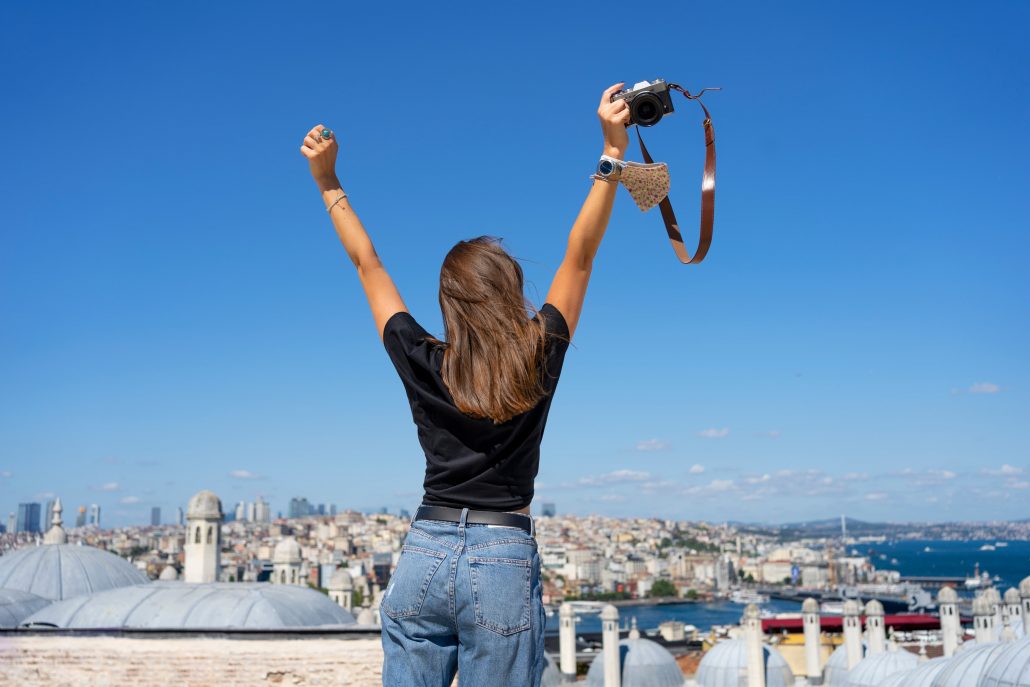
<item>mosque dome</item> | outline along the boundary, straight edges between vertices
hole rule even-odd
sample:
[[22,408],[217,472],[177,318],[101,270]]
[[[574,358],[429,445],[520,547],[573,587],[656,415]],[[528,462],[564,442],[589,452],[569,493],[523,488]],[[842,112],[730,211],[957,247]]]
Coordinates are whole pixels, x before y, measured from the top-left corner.
[[879,687],[931,687],[934,678],[947,664],[949,659],[942,656],[919,664],[919,666],[911,670],[896,673],[885,680]]
[[545,655],[545,666],[540,684],[540,687],[561,687],[562,684],[560,671],[549,656]]
[[[848,683],[848,662],[846,649],[846,645],[842,643],[833,651],[826,664],[823,671],[824,683],[827,687],[845,687]],[[861,653],[864,658],[868,650],[868,646],[866,642],[862,640],[861,649]]]
[[1004,594],[1003,598],[1005,605],[1019,605],[1021,600],[1019,591],[1015,588],[1010,587]]
[[850,687],[879,687],[886,680],[897,673],[904,673],[918,667],[919,661],[917,656],[905,650],[888,650],[872,655],[868,655],[863,659],[849,672],[846,685]]
[[820,611],[820,607],[818,601],[811,597],[807,597],[804,601],[802,605],[802,613],[813,613],[818,614]]
[[[621,682],[621,687],[682,687],[684,680],[683,674],[671,653],[655,641],[642,638],[621,639],[619,643]],[[602,651],[593,660],[588,670],[586,683],[588,687],[604,687],[604,652]],[[703,687],[707,684],[699,682]]]
[[[747,664],[747,648],[745,639],[734,639],[720,642],[703,655],[695,679],[699,687],[738,687],[742,675],[746,674]],[[791,670],[779,651],[767,645],[763,645],[763,654],[766,671],[766,687],[791,687],[794,683],[794,677]]]
[[1028,576],[1021,581],[1019,586],[1019,590],[1021,597],[1030,597],[1030,576]]
[[356,622],[360,625],[375,625],[375,616],[369,608],[363,608],[358,614]]
[[206,490],[202,490],[196,494],[190,499],[187,510],[187,518],[194,519],[221,519],[223,515],[222,505],[220,500],[213,492]]
[[950,659],[945,667],[933,680],[932,687],[978,687],[981,683],[981,677],[987,668],[1008,645],[993,642],[985,644],[977,644],[970,649],[954,656]]
[[999,591],[994,587],[990,587],[983,592],[983,597],[987,602],[993,606],[1001,603],[1001,596]]
[[1030,687],[1030,638],[1003,645],[1003,650],[995,656],[982,672],[978,687]]
[[340,568],[335,571],[331,577],[327,588],[334,591],[351,591],[353,588],[353,580],[349,571],[345,568]]
[[114,554],[94,547],[63,544],[23,548],[0,557],[0,588],[26,591],[49,600],[62,600],[121,587],[149,582],[148,577],[125,560]]
[[302,560],[301,548],[296,539],[291,536],[280,541],[276,546],[273,553],[273,563],[278,564],[300,564]]
[[0,628],[17,628],[25,618],[50,604],[50,601],[34,594],[16,589],[0,589]]
[[171,565],[167,565],[161,572],[158,579],[161,581],[174,581],[178,579],[178,573],[175,567]]
[[938,604],[948,603],[949,604],[954,604],[958,602],[958,595],[954,588],[949,586],[945,586],[940,589],[937,599]]
[[992,615],[993,611],[991,607],[991,602],[985,594],[975,597],[972,603],[972,612],[974,616],[981,616]]
[[865,605],[865,613],[867,616],[872,615],[884,615],[884,608],[882,603],[876,599],[872,599]]
[[275,629],[350,625],[355,622],[353,616],[330,600],[327,596],[309,588],[258,583],[215,583],[191,584],[176,582],[157,582],[106,591],[90,596],[54,603],[24,620],[23,627],[40,626],[77,629],[181,629],[198,630],[225,629]]

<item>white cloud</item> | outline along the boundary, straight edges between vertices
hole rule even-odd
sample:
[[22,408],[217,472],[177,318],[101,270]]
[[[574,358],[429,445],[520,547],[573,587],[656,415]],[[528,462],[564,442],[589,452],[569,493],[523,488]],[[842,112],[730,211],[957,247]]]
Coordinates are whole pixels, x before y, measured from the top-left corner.
[[108,492],[112,492],[119,491],[121,487],[118,482],[108,482],[98,487],[98,491]]
[[623,482],[637,482],[649,480],[651,477],[651,473],[644,471],[640,471],[628,469],[619,469],[607,473],[582,477],[578,479],[575,483],[563,483],[561,487],[588,487]]
[[693,464],[689,470],[690,474],[701,474],[705,472],[705,467],[700,464]]
[[1013,466],[1009,464],[1003,464],[999,469],[985,469],[981,470],[982,474],[994,476],[1011,476],[1023,474],[1023,470],[1021,467]]
[[602,501],[609,502],[622,502],[626,500],[626,498],[624,495],[612,493],[599,495],[598,499]]
[[871,501],[877,501],[886,500],[889,496],[884,492],[870,492],[865,495],[865,499]]
[[767,431],[758,433],[758,436],[773,439],[779,438],[783,432],[777,429]]
[[126,496],[120,499],[120,503],[124,505],[132,505],[137,504],[142,500],[138,497],[134,496]]
[[1001,387],[995,383],[987,382],[980,382],[972,385],[968,388],[969,393],[976,394],[995,394],[1001,392]]
[[7,471],[0,471],[0,478],[8,478],[12,477],[13,472]]
[[870,478],[869,477],[868,473],[860,472],[848,472],[841,478],[846,481],[864,481]]
[[1013,489],[1025,489],[1030,488],[1030,481],[1019,479],[1010,479],[1006,481],[1006,486]]
[[748,484],[756,484],[770,481],[772,478],[771,474],[766,473],[762,475],[750,477],[745,480]]
[[248,480],[259,479],[259,475],[250,471],[241,469],[229,471],[228,475],[233,478],[238,479]]
[[636,445],[636,450],[644,452],[662,451],[667,450],[670,446],[669,442],[655,438],[639,441]]
[[703,438],[716,439],[724,438],[728,436],[731,431],[727,428],[709,428],[698,432],[698,436]]

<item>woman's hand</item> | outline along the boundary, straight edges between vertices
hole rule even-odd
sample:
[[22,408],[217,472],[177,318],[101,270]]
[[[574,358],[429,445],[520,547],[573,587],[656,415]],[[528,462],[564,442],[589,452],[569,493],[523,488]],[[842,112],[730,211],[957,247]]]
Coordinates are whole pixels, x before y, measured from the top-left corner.
[[325,127],[321,123],[308,132],[300,149],[301,153],[308,159],[312,176],[320,188],[338,186],[335,170],[335,165],[338,152],[338,146],[334,133],[328,141],[321,137],[321,133]]
[[630,120],[630,114],[627,102],[623,99],[611,103],[611,96],[620,89],[625,83],[618,83],[606,89],[602,95],[598,112],[604,137],[604,154],[623,160],[628,142],[627,126]]

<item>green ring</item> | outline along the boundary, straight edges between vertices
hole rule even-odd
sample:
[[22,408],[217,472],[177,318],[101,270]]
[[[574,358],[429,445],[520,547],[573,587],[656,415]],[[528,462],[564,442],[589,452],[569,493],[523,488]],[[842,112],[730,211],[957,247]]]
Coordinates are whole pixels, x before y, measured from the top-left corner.
[[324,128],[320,133],[321,138],[325,140],[330,140],[332,137],[332,132],[328,128]]

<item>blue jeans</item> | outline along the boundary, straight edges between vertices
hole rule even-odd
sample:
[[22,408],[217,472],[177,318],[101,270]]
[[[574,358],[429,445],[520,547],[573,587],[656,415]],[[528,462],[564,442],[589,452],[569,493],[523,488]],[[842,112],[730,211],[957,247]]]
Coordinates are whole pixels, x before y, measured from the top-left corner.
[[469,509],[463,509],[461,523],[413,519],[396,568],[380,604],[384,656],[383,687],[450,687],[457,670],[462,687],[499,686],[538,687],[545,665],[544,642],[545,619],[540,576],[540,560],[534,536],[519,528],[464,523]]

